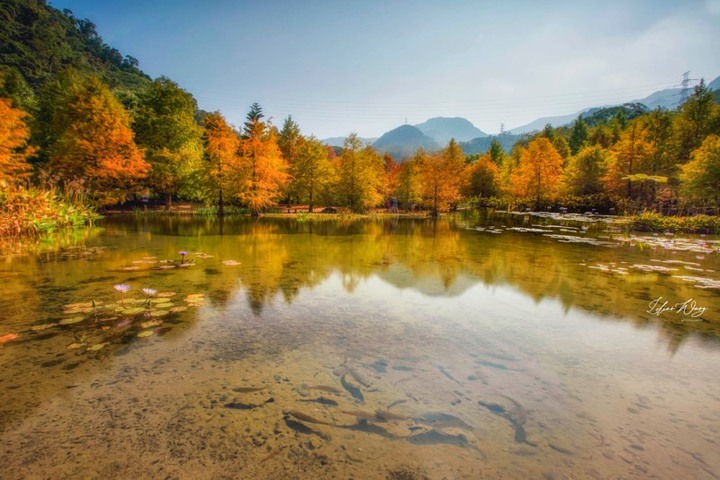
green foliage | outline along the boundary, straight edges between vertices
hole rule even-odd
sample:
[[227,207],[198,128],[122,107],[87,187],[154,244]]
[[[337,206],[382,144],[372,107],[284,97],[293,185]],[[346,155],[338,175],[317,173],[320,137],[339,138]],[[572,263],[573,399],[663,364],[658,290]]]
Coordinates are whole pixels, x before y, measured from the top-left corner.
[[319,196],[331,182],[333,174],[333,169],[328,157],[328,150],[317,138],[312,137],[299,143],[295,157],[295,162],[290,167],[291,183],[289,189],[301,202],[307,202],[309,206],[308,212],[312,212]]
[[696,203],[708,205],[720,205],[720,137],[716,135],[709,135],[704,141],[701,147],[694,151],[690,162],[682,166],[682,172],[680,176],[682,184],[682,192],[686,198]]
[[575,155],[585,146],[588,139],[588,128],[586,123],[580,115],[577,120],[574,122],[569,140],[569,145],[572,155]]
[[577,155],[569,159],[567,167],[563,173],[563,181],[566,191],[572,195],[589,195],[601,193],[603,189],[601,179],[604,177],[607,165],[610,161],[610,153],[598,145],[593,147],[586,147],[580,151]]
[[201,130],[195,121],[196,102],[192,95],[181,88],[174,82],[165,77],[160,77],[154,81],[141,93],[133,126],[137,144],[145,149],[145,158],[152,166],[147,183],[154,192],[166,195],[168,206],[173,196],[181,193],[196,199],[199,195],[196,178],[201,166],[202,151]]
[[60,73],[69,66],[81,72],[99,75],[104,82],[114,88],[123,87],[136,90],[149,82],[149,78],[138,67],[137,60],[129,56],[125,56],[105,43],[97,33],[95,25],[89,20],[76,18],[68,11],[62,12],[50,6],[43,0],[3,0],[0,4],[0,66],[16,68],[33,89],[37,89]]
[[384,172],[383,158],[370,147],[363,147],[362,143],[357,134],[351,133],[345,140],[343,153],[340,158],[337,175],[338,181],[336,188],[340,205],[345,206],[354,212],[363,212],[377,205],[381,201]]
[[702,234],[720,234],[720,217],[716,216],[701,215],[677,217],[667,216],[651,212],[647,212],[642,214],[631,217],[628,222],[629,229],[648,232],[678,232]]

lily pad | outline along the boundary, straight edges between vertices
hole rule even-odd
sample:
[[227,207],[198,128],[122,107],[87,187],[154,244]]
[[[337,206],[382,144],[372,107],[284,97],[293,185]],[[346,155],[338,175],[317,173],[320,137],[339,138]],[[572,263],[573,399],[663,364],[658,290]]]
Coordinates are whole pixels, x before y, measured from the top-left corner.
[[40,332],[58,325],[57,323],[44,323],[46,324],[35,325],[30,327],[30,331]]
[[[85,308],[91,308],[92,306],[92,302],[79,302],[77,303],[67,304],[63,306],[64,309]],[[101,302],[96,302],[96,306],[97,305],[101,304]]]
[[170,308],[169,312],[174,313],[176,313],[186,311],[188,310],[188,307],[184,306],[176,306],[171,308]]
[[169,311],[165,310],[158,310],[150,313],[150,316],[153,317],[161,317],[166,315],[169,314]]
[[166,303],[171,301],[166,297],[162,297],[160,298],[154,298],[149,301],[152,303]]
[[154,295],[158,298],[168,298],[172,297],[176,295],[176,292],[161,292]]
[[152,330],[143,330],[137,334],[137,337],[142,338],[148,337],[154,334],[154,331]]
[[83,343],[76,342],[68,345],[67,346],[68,349],[77,349],[81,348],[87,344]]
[[235,260],[225,260],[221,262],[224,264],[222,265],[231,266],[236,266],[241,265],[241,262],[239,262]]
[[165,303],[160,303],[153,305],[156,308],[162,309],[166,309],[171,308],[174,304],[170,302],[163,302]]
[[85,318],[85,317],[79,316],[77,316],[73,317],[67,318],[60,320],[59,324],[62,325],[68,325],[75,324],[81,322],[86,319]]
[[162,321],[158,320],[150,320],[141,323],[140,326],[144,329],[160,325],[162,324]]
[[87,348],[88,351],[98,351],[108,345],[107,341],[103,343],[95,344]]
[[141,314],[145,311],[145,307],[130,307],[132,308],[128,308],[124,309],[123,313],[126,315],[136,315]]

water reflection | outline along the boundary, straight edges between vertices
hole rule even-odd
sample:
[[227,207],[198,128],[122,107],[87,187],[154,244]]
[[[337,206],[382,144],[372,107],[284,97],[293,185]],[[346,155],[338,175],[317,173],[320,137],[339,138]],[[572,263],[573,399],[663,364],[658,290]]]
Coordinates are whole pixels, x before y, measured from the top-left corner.
[[[566,243],[538,232],[503,229],[502,234],[475,229],[478,221],[378,220],[300,222],[294,219],[202,219],[186,217],[109,218],[95,235],[40,255],[7,255],[0,267],[3,294],[0,298],[0,335],[19,334],[0,346],[0,462],[9,466],[10,478],[28,476],[200,478],[226,473],[237,478],[443,478],[476,478],[478,473],[516,478],[591,476],[600,469],[621,477],[639,471],[699,474],[720,460],[706,450],[720,419],[703,413],[720,398],[713,377],[716,366],[718,294],[675,276],[717,277],[718,256],[637,247],[618,242],[612,246]],[[681,300],[692,298],[709,308],[704,322],[647,313],[649,301],[661,297]],[[517,217],[508,225],[532,228],[536,220]],[[670,356],[648,339],[657,331]],[[99,451],[123,451],[122,457],[103,458]],[[132,289],[122,296],[112,286],[126,283]],[[497,226],[500,219],[492,217],[483,226]],[[145,298],[142,287],[157,291]]]
[[[241,290],[253,312],[260,315],[265,305],[279,297],[291,304],[305,288],[313,289],[337,271],[347,292],[352,293],[362,282],[375,275],[395,288],[416,290],[427,295],[456,296],[478,283],[494,288],[513,288],[541,303],[545,299],[561,302],[566,313],[578,308],[606,318],[631,322],[639,326],[660,322],[670,348],[675,350],[689,334],[698,333],[703,340],[714,341],[718,338],[718,290],[702,289],[675,277],[689,274],[716,277],[720,266],[717,253],[699,260],[691,253],[648,250],[617,244],[613,247],[563,243],[536,233],[504,232],[501,236],[466,229],[467,221],[392,220],[298,221],[291,219],[198,218],[180,217],[109,218],[102,229],[86,235],[82,245],[34,256],[6,256],[5,268],[0,269],[7,294],[1,306],[13,318],[43,318],[43,314],[80,296],[90,298],[99,284],[101,289],[118,281],[157,282],[168,272],[154,270],[152,265],[132,263],[143,257],[175,258],[178,249],[190,250],[194,267],[182,273],[182,280],[207,293],[212,305],[222,305]],[[648,313],[648,304],[659,296],[674,303],[691,299],[708,309],[702,322],[681,315]],[[665,262],[677,262],[669,272],[628,269],[632,265],[654,265]],[[616,263],[622,275],[592,267]],[[532,221],[522,216],[513,223],[529,226]],[[488,224],[497,223],[497,217],[482,218]],[[19,303],[12,298],[28,299]]]

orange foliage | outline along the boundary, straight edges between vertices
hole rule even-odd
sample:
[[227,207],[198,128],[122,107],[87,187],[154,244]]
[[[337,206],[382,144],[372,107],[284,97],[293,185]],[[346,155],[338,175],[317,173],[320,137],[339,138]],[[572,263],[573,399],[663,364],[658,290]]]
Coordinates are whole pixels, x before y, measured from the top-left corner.
[[228,124],[223,116],[218,113],[212,113],[205,118],[205,131],[204,136],[206,157],[209,177],[217,193],[221,212],[223,208],[223,196],[232,190],[234,177],[238,174],[239,163],[238,152],[240,142],[238,136]]
[[30,133],[25,123],[26,113],[18,108],[13,108],[9,99],[0,98],[0,182],[16,183],[29,175],[31,168],[25,159],[35,153],[35,149],[27,145]]
[[130,126],[130,117],[121,104],[99,80],[91,78],[72,94],[65,105],[61,108],[55,120],[56,127],[60,132],[58,140],[51,148],[50,168],[67,183],[77,179],[85,182],[101,204],[112,204],[124,200],[128,189],[134,186],[136,181],[145,177],[149,170],[149,165],[144,159],[142,153],[135,144]]
[[563,158],[548,139],[544,137],[539,137],[529,143],[527,148],[521,149],[519,165],[515,168],[511,176],[511,193],[517,197],[534,200],[537,204],[544,199],[553,199],[559,194],[560,181],[563,170]]
[[465,173],[465,163],[464,156],[460,147],[455,140],[451,140],[447,146],[438,154],[425,157],[421,152],[419,156],[419,174],[422,196],[432,207],[433,214],[437,215],[439,211],[449,208],[460,200],[461,196],[460,190],[464,182]]
[[283,157],[278,145],[276,135],[273,129],[268,129],[263,122],[254,122],[248,138],[242,139],[240,165],[244,179],[242,187],[237,195],[241,202],[249,207],[254,215],[266,207],[273,205],[282,193],[283,189],[289,178],[288,165]]
[[647,141],[648,135],[647,129],[642,126],[636,121],[631,124],[621,135],[618,141],[610,150],[611,156],[606,175],[603,179],[606,188],[613,193],[625,194],[629,197],[632,196],[632,182],[626,177],[646,170],[655,152],[655,147]]

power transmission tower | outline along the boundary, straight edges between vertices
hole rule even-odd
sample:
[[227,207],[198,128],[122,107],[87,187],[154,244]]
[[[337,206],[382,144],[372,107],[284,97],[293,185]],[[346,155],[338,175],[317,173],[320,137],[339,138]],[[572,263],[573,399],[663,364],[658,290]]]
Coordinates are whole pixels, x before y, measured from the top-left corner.
[[681,87],[679,105],[684,104],[688,99],[690,95],[690,83],[691,79],[689,77],[691,71],[686,71],[683,75],[683,79],[681,83]]
[[504,127],[504,123],[501,123],[500,126],[500,135],[503,135],[505,132]]

